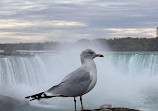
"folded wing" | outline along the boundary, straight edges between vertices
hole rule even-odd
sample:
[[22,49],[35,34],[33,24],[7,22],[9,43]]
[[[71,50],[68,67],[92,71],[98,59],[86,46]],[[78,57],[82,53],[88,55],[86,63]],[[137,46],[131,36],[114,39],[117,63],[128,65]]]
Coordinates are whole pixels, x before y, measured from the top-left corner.
[[78,69],[71,73],[63,79],[61,83],[55,86],[54,86],[45,92],[45,93],[50,95],[53,96],[58,96],[69,97],[73,97],[80,96],[86,93],[89,86],[92,80],[91,80],[89,72],[82,67]]

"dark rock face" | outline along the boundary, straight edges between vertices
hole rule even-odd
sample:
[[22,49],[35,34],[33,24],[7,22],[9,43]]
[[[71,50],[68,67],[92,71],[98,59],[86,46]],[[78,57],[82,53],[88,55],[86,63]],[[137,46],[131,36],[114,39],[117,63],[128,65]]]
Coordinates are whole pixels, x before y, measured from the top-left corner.
[[140,111],[135,109],[122,108],[112,108],[109,110],[114,111]]
[[141,111],[139,110],[126,108],[107,108],[105,109],[100,109],[88,110],[82,110],[85,111]]
[[25,101],[18,100],[7,96],[0,95],[0,111],[12,111],[17,108],[23,106],[27,105],[28,103]]
[[[6,96],[0,95],[0,111],[52,111],[52,109],[39,107],[31,106],[30,107],[29,103],[23,100],[19,100]],[[82,110],[85,111],[139,111],[139,110],[124,108],[107,108],[103,109],[99,109],[87,110]],[[54,109],[53,111],[62,111],[60,110]],[[68,110],[63,110],[66,111],[70,111]]]

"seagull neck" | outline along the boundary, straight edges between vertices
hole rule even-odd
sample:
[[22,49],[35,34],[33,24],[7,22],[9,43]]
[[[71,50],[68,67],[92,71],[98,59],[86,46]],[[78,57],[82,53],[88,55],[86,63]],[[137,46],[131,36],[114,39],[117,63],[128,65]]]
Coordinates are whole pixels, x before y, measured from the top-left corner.
[[81,59],[81,63],[84,65],[89,65],[87,66],[91,65],[94,65],[95,67],[95,64],[93,60],[91,59]]

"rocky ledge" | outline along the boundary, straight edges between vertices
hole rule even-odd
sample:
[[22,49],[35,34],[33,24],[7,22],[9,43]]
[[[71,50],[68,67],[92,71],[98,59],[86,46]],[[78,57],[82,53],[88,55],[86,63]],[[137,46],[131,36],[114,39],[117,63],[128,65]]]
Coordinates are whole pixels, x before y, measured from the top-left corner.
[[122,108],[118,107],[119,108],[110,108],[100,109],[88,110],[81,110],[84,111],[141,111],[139,110],[126,108]]

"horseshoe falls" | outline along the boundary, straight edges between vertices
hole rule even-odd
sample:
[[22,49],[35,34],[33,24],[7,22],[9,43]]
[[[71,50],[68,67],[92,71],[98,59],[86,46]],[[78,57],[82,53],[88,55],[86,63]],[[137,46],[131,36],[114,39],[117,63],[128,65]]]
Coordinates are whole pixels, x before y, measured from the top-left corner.
[[[98,79],[97,84],[93,90],[87,94],[83,96],[83,99],[85,108],[98,108],[102,104],[112,104],[113,107],[123,107],[134,108],[139,109],[145,111],[158,111],[158,85],[158,53],[146,52],[139,53],[135,52],[131,53],[131,52],[98,52],[103,54],[105,58],[97,58],[94,60],[96,64],[98,72]],[[46,90],[54,85],[58,84],[65,76],[80,66],[80,53],[76,52],[68,52],[70,53],[62,52],[35,52],[35,56],[0,56],[0,95],[4,95],[9,96],[15,98],[22,99],[26,96],[38,93]],[[41,107],[50,106],[47,108],[54,109],[66,109],[73,108],[73,98],[53,98],[48,100],[36,101],[30,102],[31,105]],[[80,108],[79,99],[78,101],[77,107]]]

